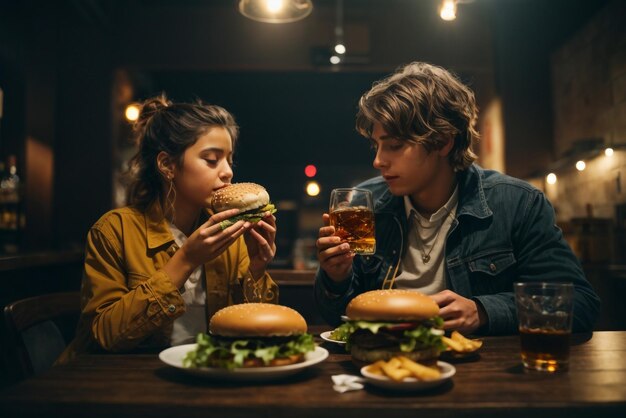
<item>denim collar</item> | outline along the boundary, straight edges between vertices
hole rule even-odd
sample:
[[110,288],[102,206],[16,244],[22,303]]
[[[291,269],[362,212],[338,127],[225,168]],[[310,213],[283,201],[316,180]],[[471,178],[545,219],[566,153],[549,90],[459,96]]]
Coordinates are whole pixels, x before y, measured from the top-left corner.
[[[472,164],[469,168],[458,173],[457,175],[459,191],[459,198],[456,216],[469,215],[481,219],[491,217],[493,213],[488,205],[484,190],[483,184],[484,170],[476,164]],[[393,212],[395,213],[404,211],[404,204],[403,197],[394,196],[387,187],[375,203],[378,212]]]

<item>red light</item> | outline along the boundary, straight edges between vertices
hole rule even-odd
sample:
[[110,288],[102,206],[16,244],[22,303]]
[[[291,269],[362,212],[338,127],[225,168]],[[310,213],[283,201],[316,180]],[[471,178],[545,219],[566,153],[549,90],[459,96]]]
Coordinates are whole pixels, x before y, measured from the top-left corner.
[[315,176],[317,172],[317,168],[313,165],[307,165],[304,171],[306,176],[309,177],[313,177]]

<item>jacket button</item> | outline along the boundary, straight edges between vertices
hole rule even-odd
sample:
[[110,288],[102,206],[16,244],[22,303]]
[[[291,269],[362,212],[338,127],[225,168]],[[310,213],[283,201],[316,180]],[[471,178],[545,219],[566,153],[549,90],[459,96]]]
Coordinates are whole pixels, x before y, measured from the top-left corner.
[[172,304],[168,306],[168,310],[171,314],[172,313],[176,311],[176,306]]
[[497,269],[496,265],[493,263],[492,262],[489,266],[490,270],[493,272],[495,272]]

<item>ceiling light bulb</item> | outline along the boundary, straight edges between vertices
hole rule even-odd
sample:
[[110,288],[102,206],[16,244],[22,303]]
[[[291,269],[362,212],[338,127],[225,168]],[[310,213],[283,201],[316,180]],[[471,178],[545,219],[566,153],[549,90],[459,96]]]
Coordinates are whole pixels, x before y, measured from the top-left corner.
[[586,166],[585,162],[581,160],[576,163],[576,168],[578,171],[582,171],[585,170]]
[[611,147],[605,149],[605,154],[608,158],[609,157],[613,156],[614,152],[614,151]]
[[335,45],[334,49],[336,53],[341,54],[345,54],[346,50],[346,48],[343,44],[339,43]]
[[456,18],[456,14],[457,8],[455,0],[443,0],[440,10],[440,16],[443,20],[450,21],[454,20]]
[[557,182],[557,178],[556,174],[552,173],[550,173],[546,176],[546,180],[548,184],[554,184]]
[[284,23],[295,22],[305,18],[310,14],[313,8],[312,0],[239,0],[239,10],[242,15],[253,20],[261,22],[279,24]]
[[283,6],[284,8],[283,0],[266,0],[266,6],[267,10],[271,13],[276,13],[282,10]]

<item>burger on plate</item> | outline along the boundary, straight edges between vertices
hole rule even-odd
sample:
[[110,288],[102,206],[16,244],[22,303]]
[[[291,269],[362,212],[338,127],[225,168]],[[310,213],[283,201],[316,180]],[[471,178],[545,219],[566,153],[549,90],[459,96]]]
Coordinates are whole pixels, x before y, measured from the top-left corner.
[[264,187],[255,183],[234,183],[214,191],[211,197],[211,207],[216,213],[231,209],[239,209],[240,213],[233,217],[219,223],[223,229],[228,227],[240,220],[244,220],[253,223],[260,221],[267,212],[274,213],[276,212],[274,205],[270,203],[270,198],[268,193]]
[[245,303],[226,307],[220,310],[210,319],[209,334],[199,334],[197,338],[197,348],[187,354],[183,362],[186,367],[215,367],[232,369],[246,367],[283,366],[304,361],[305,354],[315,349],[312,335],[307,333],[307,323],[297,311],[285,306],[262,303]]
[[443,319],[439,316],[439,307],[432,298],[416,291],[393,289],[371,291],[358,295],[347,306],[346,313],[348,320],[340,326],[338,331],[346,337],[347,343],[346,349],[350,351],[354,363],[361,365],[372,363],[379,360],[388,360],[395,356],[403,356],[420,363],[430,365],[435,364],[440,352],[446,349],[442,340],[443,330]]

